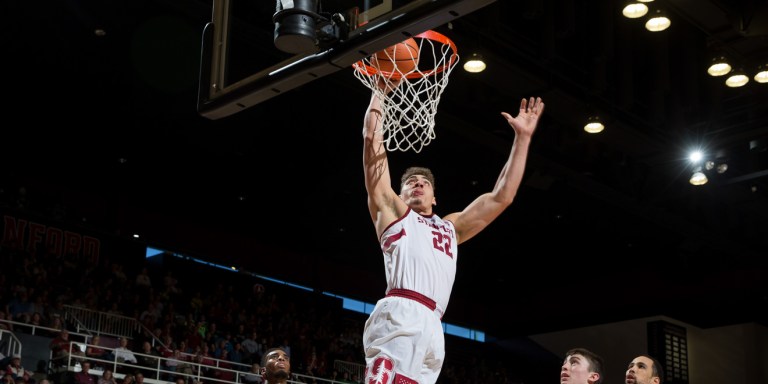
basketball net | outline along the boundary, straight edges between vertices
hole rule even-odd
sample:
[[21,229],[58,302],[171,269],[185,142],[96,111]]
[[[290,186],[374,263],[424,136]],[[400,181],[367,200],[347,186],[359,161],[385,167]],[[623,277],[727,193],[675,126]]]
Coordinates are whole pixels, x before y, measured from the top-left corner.
[[[403,74],[395,64],[392,72],[381,71],[372,63],[373,55],[353,64],[355,76],[379,97],[384,118],[382,128],[386,151],[400,150],[404,152],[410,150],[418,153],[435,138],[435,117],[440,98],[448,83],[449,75],[458,62],[458,54],[455,44],[444,35],[430,30],[413,37],[419,44],[418,64],[414,70]],[[399,86],[387,93],[380,89],[377,84],[380,78],[389,81],[402,79]]]

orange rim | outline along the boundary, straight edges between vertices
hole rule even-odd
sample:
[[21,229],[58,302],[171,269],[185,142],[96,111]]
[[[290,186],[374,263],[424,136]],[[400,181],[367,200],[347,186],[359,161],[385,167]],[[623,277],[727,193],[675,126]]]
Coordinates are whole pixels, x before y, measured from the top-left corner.
[[415,72],[407,74],[404,76],[397,72],[392,72],[380,71],[374,67],[367,65],[362,59],[354,64],[355,69],[364,73],[370,76],[380,73],[385,77],[394,79],[407,78],[416,78],[430,76],[444,71],[448,68],[452,67],[458,59],[457,48],[453,41],[444,35],[432,30],[429,30],[414,36],[415,37],[436,41],[444,45],[448,45],[452,52],[448,63],[427,71]]

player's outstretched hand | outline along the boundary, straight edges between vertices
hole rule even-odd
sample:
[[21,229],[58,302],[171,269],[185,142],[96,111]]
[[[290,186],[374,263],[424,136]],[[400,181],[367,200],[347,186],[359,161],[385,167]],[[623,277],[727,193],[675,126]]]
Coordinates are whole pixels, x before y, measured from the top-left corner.
[[524,135],[531,136],[535,130],[539,119],[543,113],[545,104],[543,102],[540,97],[535,98],[531,97],[528,101],[524,97],[520,104],[520,108],[517,116],[513,117],[509,114],[505,112],[500,112],[514,130],[517,135]]

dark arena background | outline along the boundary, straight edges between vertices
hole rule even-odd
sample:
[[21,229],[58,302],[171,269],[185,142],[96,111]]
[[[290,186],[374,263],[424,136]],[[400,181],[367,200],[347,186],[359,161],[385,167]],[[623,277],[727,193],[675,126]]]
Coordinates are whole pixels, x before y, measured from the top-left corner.
[[[437,213],[442,216],[463,209],[478,195],[492,189],[515,136],[499,112],[516,113],[522,98],[541,96],[547,106],[533,139],[525,176],[513,204],[481,234],[460,246],[456,281],[445,317],[447,356],[439,383],[553,383],[558,377],[564,352],[574,347],[587,347],[606,358],[606,383],[622,382],[628,361],[639,354],[652,353],[670,370],[664,383],[768,382],[766,367],[768,331],[768,87],[756,74],[768,66],[768,1],[658,0],[646,3],[650,14],[633,20],[622,15],[623,3],[612,1],[502,1],[497,1],[433,27],[456,43],[460,57],[438,106],[434,140],[420,152],[390,152],[393,180],[409,165],[429,166],[436,175]],[[3,127],[0,136],[0,303],[0,351],[6,359],[18,353],[33,379],[70,383],[81,366],[78,359],[56,359],[49,346],[64,325],[83,351],[98,333],[105,349],[116,348],[122,336],[139,356],[144,340],[160,355],[183,341],[191,359],[199,346],[226,340],[243,342],[256,331],[258,348],[290,344],[295,382],[363,381],[361,337],[366,309],[385,294],[382,254],[367,209],[362,166],[362,123],[370,93],[348,66],[318,77],[223,118],[208,118],[198,110],[206,59],[203,31],[212,18],[213,0],[63,1],[3,2],[0,72],[4,75]],[[233,1],[226,72],[234,82],[293,56],[274,47],[274,1]],[[171,372],[98,360],[97,376],[111,363],[120,383],[127,374],[141,369],[148,384],[166,383],[181,374],[187,382],[243,382],[256,351],[240,362],[219,358],[211,369]],[[722,56],[750,80],[741,87],[727,87],[725,78],[708,75],[707,67]],[[651,33],[643,24],[658,11],[672,20],[669,29]],[[487,70],[471,74],[461,67],[472,54],[483,55]],[[606,129],[594,135],[583,130],[590,117],[599,117]],[[348,8],[348,1],[323,1],[326,8]],[[707,177],[706,185],[690,183],[696,171]],[[135,281],[145,267],[151,286]],[[688,159],[694,149],[703,153],[698,163]]]

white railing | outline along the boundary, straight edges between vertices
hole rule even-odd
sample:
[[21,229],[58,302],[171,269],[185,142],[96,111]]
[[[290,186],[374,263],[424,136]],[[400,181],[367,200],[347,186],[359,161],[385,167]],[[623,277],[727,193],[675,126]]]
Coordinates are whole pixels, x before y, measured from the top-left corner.
[[[57,372],[64,370],[75,372],[81,371],[81,362],[86,361],[90,362],[92,367],[88,373],[100,376],[104,369],[110,368],[114,373],[115,377],[120,379],[124,377],[126,372],[131,373],[138,371],[145,373],[145,383],[165,383],[174,382],[168,377],[175,376],[183,376],[187,382],[201,381],[226,383],[241,382],[241,377],[250,371],[250,365],[242,364],[208,357],[204,358],[212,364],[202,364],[191,361],[180,361],[178,367],[170,368],[167,363],[176,360],[161,356],[145,354],[131,351],[138,360],[148,357],[156,361],[155,366],[146,366],[131,362],[122,361],[115,357],[115,349],[86,343],[70,342],[67,356],[57,358],[51,355],[52,371]],[[86,357],[84,351],[90,346],[97,347],[112,354],[110,358],[102,358]],[[232,380],[217,378],[216,373],[225,377],[232,377]],[[184,354],[185,359],[192,359],[194,355]],[[228,366],[241,369],[232,369],[226,367]]]
[[[44,326],[26,323],[17,321],[9,320],[0,320],[0,321],[11,325],[13,329],[10,333],[21,331],[22,333],[34,335],[41,335],[42,332],[44,337],[51,334],[57,334],[60,330],[60,329]],[[70,335],[81,335],[75,332],[76,333],[70,333]],[[86,336],[88,335],[82,334],[84,341]]]
[[[61,364],[67,371],[76,372],[81,371],[81,362],[87,360],[93,366],[88,372],[101,377],[105,369],[109,368],[117,379],[123,379],[127,372],[132,373],[139,371],[145,373],[145,382],[149,384],[167,384],[175,382],[171,377],[183,377],[187,383],[194,384],[199,382],[228,384],[244,382],[243,377],[250,374],[251,365],[238,363],[209,357],[203,357],[209,364],[192,361],[197,356],[186,353],[182,354],[186,360],[180,361],[178,366],[173,370],[168,367],[167,362],[175,359],[154,355],[149,355],[136,352],[132,352],[139,361],[143,357],[149,357],[157,361],[155,365],[151,367],[129,362],[119,361],[115,358],[102,359],[90,357],[86,358],[83,351],[89,346],[94,346],[115,355],[115,349],[83,343],[71,342],[68,356],[64,359],[60,359]],[[348,384],[348,382],[337,381],[300,374],[294,372],[289,383]],[[58,360],[52,357],[51,361]]]
[[[196,384],[203,379],[207,382],[220,383],[242,383],[245,375],[250,373],[250,365],[237,363],[210,357],[204,358],[214,364],[201,364],[191,361],[183,361],[189,368],[185,372],[173,371],[167,368],[167,363],[169,359],[164,357],[133,352],[134,356],[149,356],[157,360],[157,364],[152,367],[146,367],[138,364],[119,362],[115,359],[100,359],[85,356],[84,352],[88,346],[94,346],[106,351],[110,351],[114,356],[114,349],[86,343],[90,338],[87,333],[69,332],[70,338],[77,339],[70,342],[68,356],[61,358],[54,357],[51,352],[49,356],[48,373],[54,373],[64,371],[77,372],[81,370],[80,362],[86,360],[99,367],[88,370],[94,375],[101,376],[105,368],[111,369],[117,379],[123,379],[126,371],[133,373],[138,370],[155,373],[144,378],[147,384],[174,384],[171,380],[162,380],[162,375],[179,375],[186,378],[189,384]],[[8,356],[15,354],[21,354],[22,344],[12,331],[0,330],[0,340],[10,340],[1,352]],[[329,384],[348,384],[348,382],[339,381],[316,377],[297,373],[293,373],[289,383],[299,384],[306,383]],[[7,320],[0,320],[19,328],[23,328],[33,335],[43,332],[54,333],[61,331],[54,328]],[[333,367],[340,372],[347,371],[350,375],[357,373],[361,378],[365,366],[355,363],[336,361]],[[203,375],[204,370],[212,370],[230,374],[234,380],[225,380]],[[190,354],[182,354],[189,360],[195,357]],[[225,368],[227,364],[228,365],[238,369]]]
[[0,345],[2,345],[2,349],[0,352],[5,356],[21,355],[22,345],[18,338],[14,334],[13,332],[4,329],[0,331]]
[[340,373],[345,372],[349,373],[350,378],[356,375],[361,381],[363,377],[364,379],[365,365],[351,362],[336,360],[333,366],[336,371]]
[[132,338],[136,331],[141,328],[137,320],[130,317],[91,310],[87,308],[67,305],[65,305],[65,318],[75,325],[78,331],[86,331],[92,333],[117,337],[123,337]]

